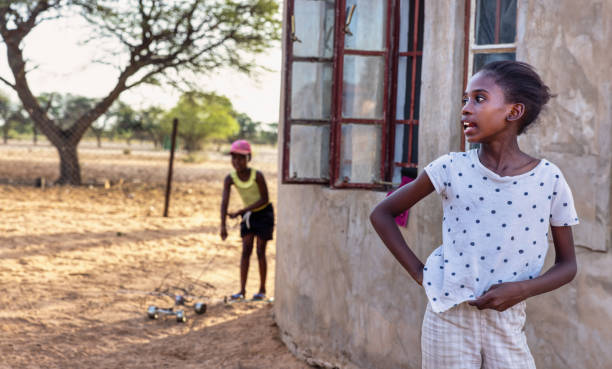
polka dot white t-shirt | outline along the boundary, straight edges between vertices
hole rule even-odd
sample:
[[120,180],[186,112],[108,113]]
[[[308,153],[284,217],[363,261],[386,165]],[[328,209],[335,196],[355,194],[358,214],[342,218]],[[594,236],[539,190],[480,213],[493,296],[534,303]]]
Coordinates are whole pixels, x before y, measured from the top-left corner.
[[548,246],[548,226],[568,226],[578,224],[578,218],[575,209],[571,191],[561,172],[557,166],[543,158],[532,171],[516,176],[500,176],[481,164],[476,149],[466,153],[460,152],[444,155],[424,168],[437,193],[442,196],[443,210],[443,244],[433,251],[426,262],[423,274],[423,284],[433,311],[442,312],[462,302],[479,297],[493,285],[499,283],[525,280],[537,277],[541,271]]

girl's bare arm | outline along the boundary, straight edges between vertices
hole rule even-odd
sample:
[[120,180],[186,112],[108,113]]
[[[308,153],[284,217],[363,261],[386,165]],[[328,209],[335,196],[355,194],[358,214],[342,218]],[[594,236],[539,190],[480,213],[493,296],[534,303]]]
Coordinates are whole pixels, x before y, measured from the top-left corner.
[[376,206],[370,215],[371,223],[383,242],[393,255],[416,282],[422,285],[423,264],[412,251],[408,246],[403,238],[394,218],[414,205],[429,194],[434,191],[434,187],[426,173],[422,172],[414,181],[400,188]]
[[553,227],[551,229],[555,250],[555,263],[550,269],[540,276],[533,279],[517,282],[511,282],[494,285],[483,295],[479,298],[469,303],[481,309],[488,308],[503,311],[519,302],[531,297],[554,290],[570,282],[576,274],[577,268],[572,230],[570,226]]
[[221,209],[221,224],[220,235],[223,241],[227,238],[226,220],[227,214],[227,210],[229,201],[230,193],[230,187],[233,182],[231,176],[229,175],[224,179],[224,184],[222,196]]

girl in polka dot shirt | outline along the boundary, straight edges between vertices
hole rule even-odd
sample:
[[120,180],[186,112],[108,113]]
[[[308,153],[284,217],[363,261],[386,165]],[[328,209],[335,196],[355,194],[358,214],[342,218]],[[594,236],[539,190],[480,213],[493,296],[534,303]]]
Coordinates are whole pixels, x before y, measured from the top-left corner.
[[[469,143],[480,143],[480,149],[444,155],[425,167],[416,180],[398,190],[377,205],[370,217],[372,224],[386,246],[416,282],[423,286],[428,299],[421,337],[423,368],[536,368],[523,332],[526,299],[558,288],[572,280],[577,270],[571,225],[579,224],[571,191],[559,168],[548,160],[534,158],[520,150],[517,139],[535,120],[550,97],[549,89],[529,64],[513,61],[501,61],[488,64],[470,79],[463,97],[462,120],[465,135]],[[433,251],[424,265],[409,248],[394,221],[394,217],[408,209],[433,191],[441,195],[444,215],[442,220],[443,244]],[[550,235],[556,251],[554,265],[541,275]]]

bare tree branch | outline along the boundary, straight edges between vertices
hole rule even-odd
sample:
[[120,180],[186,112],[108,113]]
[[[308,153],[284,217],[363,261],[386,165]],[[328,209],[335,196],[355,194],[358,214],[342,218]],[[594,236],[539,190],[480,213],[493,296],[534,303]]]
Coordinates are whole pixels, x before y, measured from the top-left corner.
[[17,89],[16,85],[11,83],[7,80],[4,78],[0,76],[0,81],[1,81],[10,87],[14,90],[16,91]]
[[[275,16],[279,6],[276,0],[121,0],[15,0],[6,5],[0,6],[0,33],[7,48],[7,57],[15,82],[11,82],[1,77],[1,81],[16,90],[23,105],[38,128],[49,138],[60,154],[61,182],[79,184],[80,176],[76,146],[86,131],[118,98],[123,91],[145,83],[166,83],[176,87],[193,86],[194,78],[188,79],[186,75],[194,76],[224,66],[232,67],[242,72],[250,72],[255,66],[251,58],[245,58],[244,53],[258,53],[263,51],[279,38],[280,22]],[[40,22],[69,14],[63,11],[78,10],[85,20],[97,30],[95,36],[83,42],[111,37],[123,45],[118,51],[110,51],[105,55],[125,52],[127,62],[121,67],[115,86],[88,111],[82,114],[66,129],[62,129],[47,115],[51,102],[44,109],[32,93],[28,84],[26,65],[21,44],[25,36]],[[76,168],[75,180],[68,177],[70,173],[63,167],[66,162]],[[98,58],[94,62],[113,65]]]

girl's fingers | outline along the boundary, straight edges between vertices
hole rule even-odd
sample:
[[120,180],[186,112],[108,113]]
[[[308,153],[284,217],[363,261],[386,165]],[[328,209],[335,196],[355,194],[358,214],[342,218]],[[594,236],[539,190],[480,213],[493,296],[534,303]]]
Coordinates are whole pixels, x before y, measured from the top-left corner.
[[475,300],[468,301],[468,304],[476,307],[480,310],[486,308],[489,300],[487,296],[487,294],[485,294]]

